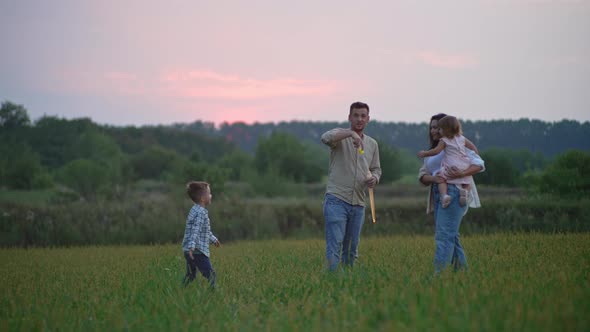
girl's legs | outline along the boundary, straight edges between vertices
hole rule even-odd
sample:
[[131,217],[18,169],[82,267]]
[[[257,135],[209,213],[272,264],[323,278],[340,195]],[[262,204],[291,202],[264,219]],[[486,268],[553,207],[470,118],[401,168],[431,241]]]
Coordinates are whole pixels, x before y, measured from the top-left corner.
[[447,208],[450,203],[452,199],[452,197],[447,193],[448,191],[448,186],[446,182],[444,182],[437,185],[441,196],[442,208]]

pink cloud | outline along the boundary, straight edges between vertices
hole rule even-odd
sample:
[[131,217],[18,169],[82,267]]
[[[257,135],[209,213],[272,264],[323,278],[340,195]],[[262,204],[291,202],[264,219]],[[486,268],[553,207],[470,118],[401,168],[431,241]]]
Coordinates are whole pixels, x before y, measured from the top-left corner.
[[469,68],[477,66],[479,62],[474,56],[463,54],[442,54],[437,52],[427,51],[423,51],[415,53],[415,58],[425,64],[435,67],[447,68],[452,69]]
[[[320,109],[325,116],[325,110],[334,108],[331,103],[351,94],[352,88],[347,82],[303,77],[278,77],[266,79],[256,79],[235,75],[230,75],[208,70],[163,70],[159,73],[138,73],[120,70],[106,70],[102,71],[79,67],[70,67],[53,72],[50,79],[37,81],[37,87],[43,90],[68,96],[105,98],[118,105],[132,105],[130,109],[141,118],[153,113],[165,110],[167,122],[202,120],[211,121],[215,123],[230,122],[280,121],[285,119],[285,111],[298,110],[288,119],[303,119],[317,116]],[[355,95],[363,86],[362,82],[355,83]]]
[[230,123],[242,122],[250,124],[263,119],[268,118],[269,114],[267,109],[263,107],[253,106],[238,106],[234,107],[224,106],[219,106],[214,108],[209,121],[216,123],[220,123],[225,122]]
[[217,99],[248,100],[264,99],[278,97],[309,96],[327,96],[332,95],[344,89],[344,85],[336,81],[285,77],[262,80],[218,73],[210,70],[194,70],[190,69],[165,71],[159,75],[142,75],[121,71],[110,71],[102,72],[77,68],[60,69],[54,76],[54,80],[44,85],[48,90],[79,94],[127,96],[144,96],[168,98]]
[[227,75],[207,70],[176,70],[163,73],[162,78],[164,95],[174,97],[228,99],[257,99],[292,96],[325,96],[330,95],[341,89],[338,83],[334,81],[286,78],[279,78],[264,80],[259,80],[241,77],[234,75]]

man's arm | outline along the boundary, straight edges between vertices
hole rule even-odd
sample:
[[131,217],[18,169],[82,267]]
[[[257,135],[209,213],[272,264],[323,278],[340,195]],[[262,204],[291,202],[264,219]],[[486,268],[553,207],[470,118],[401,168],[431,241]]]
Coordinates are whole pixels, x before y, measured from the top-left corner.
[[375,185],[379,183],[380,178],[382,174],[382,170],[380,165],[380,161],[378,145],[377,145],[376,149],[375,149],[369,170],[371,174],[371,178],[370,178],[366,181],[367,185],[369,188],[373,188]]
[[346,138],[351,137],[353,138],[353,145],[357,148],[363,148],[362,140],[359,135],[355,132],[349,129],[341,128],[335,128],[324,133],[321,137],[321,142],[335,149],[336,144],[340,141]]

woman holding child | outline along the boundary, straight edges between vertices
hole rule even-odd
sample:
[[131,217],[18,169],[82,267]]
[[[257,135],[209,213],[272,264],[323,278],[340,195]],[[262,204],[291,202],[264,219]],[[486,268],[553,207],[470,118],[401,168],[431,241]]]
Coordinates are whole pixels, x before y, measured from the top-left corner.
[[[445,165],[445,149],[425,158],[423,166],[419,169],[419,181],[424,185],[430,185],[427,207],[426,213],[434,212],[435,226],[435,241],[436,245],[434,259],[435,273],[441,272],[449,263],[456,269],[467,268],[467,260],[459,239],[459,228],[463,217],[467,211],[468,207],[479,207],[480,203],[476,188],[471,176],[484,170],[484,162],[474,150],[475,146],[463,147],[470,164],[467,168],[460,169],[453,166],[441,172],[441,165]],[[439,121],[447,115],[440,113],[431,117],[429,124],[429,129],[430,150],[435,149],[443,138],[439,126]],[[445,207],[443,208],[438,186],[442,183],[447,184],[446,188],[449,198],[445,200]],[[457,182],[452,180],[459,179],[471,179],[469,184],[464,186],[451,184]]]

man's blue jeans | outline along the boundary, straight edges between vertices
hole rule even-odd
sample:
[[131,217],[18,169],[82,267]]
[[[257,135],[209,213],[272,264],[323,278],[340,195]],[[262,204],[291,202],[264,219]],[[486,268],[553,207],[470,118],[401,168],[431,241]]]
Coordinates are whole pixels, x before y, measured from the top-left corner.
[[449,264],[453,265],[455,270],[463,268],[467,268],[467,261],[464,250],[459,239],[459,230],[461,222],[467,208],[467,206],[460,207],[459,200],[460,193],[458,188],[454,185],[448,185],[448,193],[452,198],[451,204],[446,208],[442,208],[437,185],[433,185],[434,195],[435,236],[436,249],[435,250],[434,260],[435,272],[439,273]]
[[340,260],[344,264],[352,267],[356,258],[358,257],[358,246],[362,227],[364,220],[364,206],[352,205],[330,194],[326,194],[324,202],[325,235],[326,239],[326,257],[328,262],[328,266],[331,271],[337,270]]

